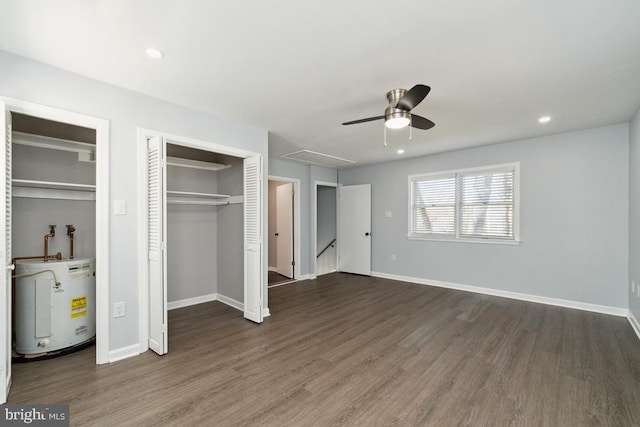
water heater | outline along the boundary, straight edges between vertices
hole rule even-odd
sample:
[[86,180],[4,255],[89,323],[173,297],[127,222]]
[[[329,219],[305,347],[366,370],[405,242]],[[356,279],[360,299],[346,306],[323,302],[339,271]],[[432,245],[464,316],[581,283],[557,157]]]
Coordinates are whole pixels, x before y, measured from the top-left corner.
[[43,260],[21,260],[16,262],[15,308],[14,306],[16,341],[15,352],[28,357],[60,350],[79,345],[95,338],[95,311],[96,303],[95,258],[82,259],[41,261]]

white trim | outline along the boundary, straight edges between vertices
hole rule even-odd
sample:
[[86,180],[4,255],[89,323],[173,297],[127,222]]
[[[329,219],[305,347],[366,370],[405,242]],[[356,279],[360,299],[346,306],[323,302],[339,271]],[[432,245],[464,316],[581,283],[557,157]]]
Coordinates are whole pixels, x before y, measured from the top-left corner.
[[113,350],[109,352],[109,358],[108,362],[110,363],[136,356],[140,354],[140,347],[137,343],[126,347],[123,347],[119,349]]
[[277,268],[272,266],[269,266],[268,269],[268,271],[273,272],[277,272]]
[[286,285],[292,284],[298,282],[298,280],[292,280],[283,282],[280,283],[272,284],[267,287],[272,288],[273,288],[281,286]]
[[631,310],[629,310],[628,313],[627,318],[632,327],[639,339],[640,339],[640,323]]
[[194,297],[184,299],[175,301],[171,301],[167,303],[167,309],[171,310],[191,306],[203,303],[217,300],[217,295],[218,294],[215,293]]
[[[294,224],[294,243],[293,241],[294,249],[294,277],[296,280],[300,277],[301,259],[301,244],[300,246],[301,230],[300,225],[301,221],[300,206],[300,196],[301,190],[300,179],[272,175],[268,175],[267,180],[270,181],[293,183],[294,189],[294,198],[293,202],[294,206],[294,216],[293,220]],[[268,225],[268,206],[267,206],[265,218],[267,216],[267,227]],[[268,237],[267,240],[267,246],[265,250],[268,255]],[[270,266],[268,270],[278,272],[276,269],[272,270]],[[268,201],[269,196],[267,193],[267,199]],[[269,187],[267,183],[267,192]]]
[[263,317],[269,317],[271,314],[269,308],[267,307],[268,308],[263,308]]
[[470,292],[495,296],[531,302],[581,310],[611,315],[623,317],[628,317],[628,310],[625,308],[599,305],[588,303],[534,295],[500,290],[469,285],[405,276],[391,274],[379,272],[372,272],[371,276],[382,278],[424,285],[433,286]]
[[96,278],[96,364],[108,363],[110,359],[109,344],[109,286],[109,267],[110,237],[109,233],[110,215],[110,189],[109,185],[110,169],[110,145],[109,120],[7,97],[0,96],[1,100],[6,103],[6,108],[11,111],[49,120],[95,129],[96,135],[96,205],[95,213],[96,219],[96,269],[99,273]]
[[217,301],[218,301],[238,310],[243,311],[244,311],[244,304],[240,302],[229,297],[225,296],[221,294],[217,294]]
[[411,240],[428,241],[437,241],[442,242],[461,243],[484,244],[513,245],[517,245],[521,244],[521,240],[508,240],[492,238],[483,239],[477,238],[478,239],[462,238],[444,237],[440,238],[433,235],[426,237],[422,237],[418,235],[408,235],[407,239]]
[[[313,266],[313,272],[308,276],[313,276],[314,280],[317,276],[317,258],[316,254],[317,248],[317,212],[318,208],[317,203],[318,186],[332,187],[336,189],[336,241],[337,239],[337,209],[338,187],[338,183],[334,182],[331,182],[315,180],[313,186],[312,204],[313,210],[311,214],[312,218],[311,231],[311,248],[314,248],[311,254],[311,263]],[[336,257],[335,261],[336,269],[338,266],[338,251],[336,247]]]

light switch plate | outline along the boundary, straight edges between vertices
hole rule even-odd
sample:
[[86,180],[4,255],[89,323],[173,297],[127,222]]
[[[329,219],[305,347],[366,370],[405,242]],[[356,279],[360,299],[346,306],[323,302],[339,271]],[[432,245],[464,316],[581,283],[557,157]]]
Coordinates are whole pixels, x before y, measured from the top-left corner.
[[385,213],[385,217],[387,218],[391,218],[392,216],[392,211],[386,211]]
[[126,201],[124,200],[114,200],[114,214],[117,215],[126,215],[127,211],[126,205]]

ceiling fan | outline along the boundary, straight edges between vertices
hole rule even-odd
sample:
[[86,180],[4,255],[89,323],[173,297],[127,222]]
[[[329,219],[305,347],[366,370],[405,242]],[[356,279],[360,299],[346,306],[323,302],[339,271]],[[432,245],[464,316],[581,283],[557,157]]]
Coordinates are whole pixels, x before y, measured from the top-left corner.
[[349,125],[384,119],[385,119],[385,128],[398,129],[408,126],[414,127],[418,129],[427,130],[435,126],[435,123],[421,116],[411,114],[410,111],[414,108],[427,96],[430,91],[430,87],[422,84],[418,84],[409,90],[401,89],[395,89],[390,91],[386,94],[389,104],[386,108],[385,115],[366,118],[342,123],[342,125]]

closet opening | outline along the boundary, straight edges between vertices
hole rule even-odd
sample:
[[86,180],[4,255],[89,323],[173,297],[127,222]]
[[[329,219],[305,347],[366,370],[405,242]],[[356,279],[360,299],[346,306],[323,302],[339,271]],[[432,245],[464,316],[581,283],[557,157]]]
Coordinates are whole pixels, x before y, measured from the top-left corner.
[[96,331],[96,130],[12,112],[11,159],[12,200],[11,205],[11,262],[14,266],[11,283],[12,291],[12,362],[33,362],[74,352],[95,345]]
[[267,310],[263,306],[264,291],[262,268],[262,201],[261,156],[205,142],[141,130],[141,143],[145,148],[146,173],[142,183],[145,196],[143,211],[145,242],[141,255],[141,347],[143,351],[148,348],[161,355],[169,351],[170,317],[168,311],[214,301],[218,301],[236,309],[247,319],[260,323]]

